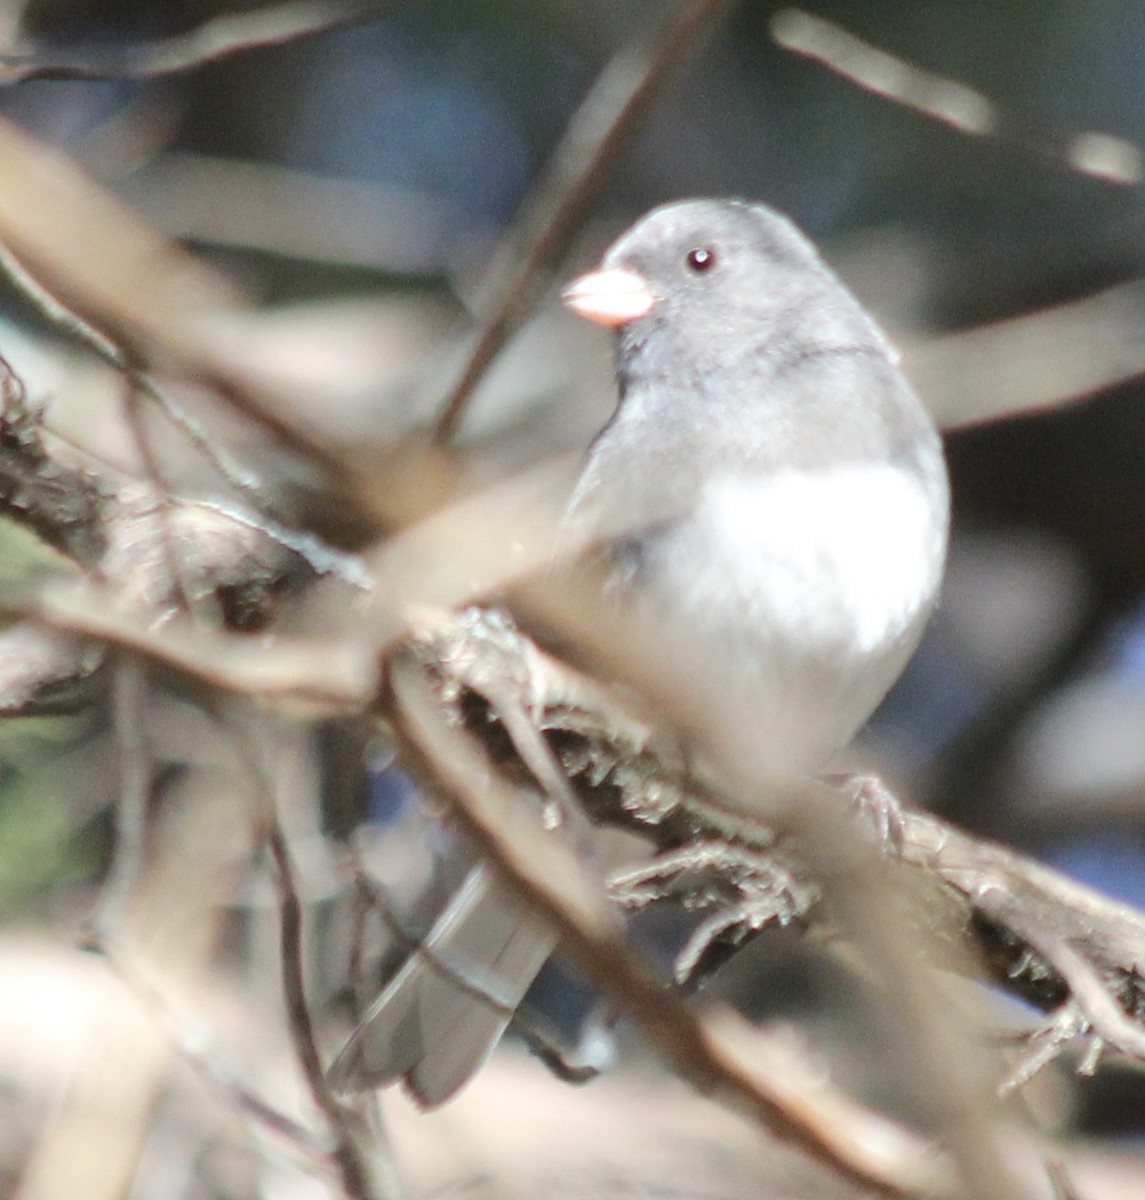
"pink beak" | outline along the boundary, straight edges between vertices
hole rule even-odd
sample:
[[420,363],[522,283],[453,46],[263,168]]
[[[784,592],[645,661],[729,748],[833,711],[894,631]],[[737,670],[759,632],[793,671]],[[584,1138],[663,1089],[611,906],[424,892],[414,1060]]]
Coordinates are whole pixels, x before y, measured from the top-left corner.
[[657,299],[643,276],[633,270],[618,268],[601,268],[581,276],[572,282],[562,293],[563,302],[575,313],[602,326],[616,328],[647,315],[653,308]]

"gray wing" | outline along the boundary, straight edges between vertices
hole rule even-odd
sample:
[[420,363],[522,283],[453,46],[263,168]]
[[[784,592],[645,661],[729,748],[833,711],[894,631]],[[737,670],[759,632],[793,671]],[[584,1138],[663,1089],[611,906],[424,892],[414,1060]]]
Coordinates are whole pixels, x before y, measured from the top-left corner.
[[[483,1065],[507,1027],[512,1013],[556,945],[552,933],[488,867],[478,864],[467,876],[424,940],[429,954],[413,954],[385,987],[328,1070],[328,1081],[335,1092],[346,1093],[383,1086],[401,1078],[419,1103],[428,1108],[446,1102]],[[496,1000],[493,1004],[439,968],[437,963],[448,964],[458,976]]]

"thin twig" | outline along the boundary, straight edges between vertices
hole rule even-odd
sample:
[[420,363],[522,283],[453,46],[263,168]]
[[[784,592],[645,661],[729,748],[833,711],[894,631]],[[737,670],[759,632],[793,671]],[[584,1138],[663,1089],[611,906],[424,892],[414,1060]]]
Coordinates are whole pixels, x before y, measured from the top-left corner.
[[[399,915],[385,889],[358,867],[356,871],[356,883],[362,894],[368,897],[393,940],[406,954],[418,957],[432,972],[484,1006],[508,1019],[513,1017],[516,1005],[499,993],[496,980],[476,962],[469,962],[443,955],[435,944],[434,929],[423,935],[410,928]],[[486,869],[479,866],[473,869]]]
[[195,617],[193,598],[187,586],[184,569],[173,518],[174,494],[173,487],[160,462],[147,425],[141,404],[142,392],[131,376],[124,376],[122,404],[127,425],[142,466],[156,493],[163,554],[170,587],[169,592],[186,616],[193,621]]
[[1111,994],[1108,986],[1091,964],[1060,935],[1052,930],[1015,900],[1010,892],[988,886],[980,889],[975,901],[979,908],[1018,934],[1035,950],[1054,966],[1068,986],[1072,1001],[1090,1033],[1121,1053],[1139,1062],[1145,1062],[1145,1029],[1130,1019],[1119,1001]]
[[99,358],[119,371],[128,367],[125,356],[112,340],[73,310],[64,304],[32,274],[18,257],[0,241],[0,271],[19,292],[53,325],[63,334],[87,346]]
[[29,51],[0,54],[0,85],[18,83],[33,79],[65,79],[152,78],[191,70],[235,53],[276,45],[344,26],[364,23],[382,16],[394,7],[397,0],[291,0],[256,10],[215,16],[187,33],[139,45],[109,45],[82,47],[66,53]]
[[8,247],[0,243],[0,271],[43,317],[63,335],[87,349],[155,403],[160,411],[225,482],[252,501],[262,510],[270,503],[258,477],[215,444],[202,428],[152,376],[135,365],[114,340],[66,304],[36,277]]
[[146,699],[149,680],[146,663],[132,651],[120,650],[112,666],[112,713],[119,768],[119,785],[114,806],[114,843],[111,864],[104,882],[98,906],[91,919],[93,934],[100,942],[111,942],[143,865],[147,813],[153,774],[150,749],[145,732]]
[[1046,1164],[1047,1173],[1053,1190],[1054,1200],[1082,1200],[1081,1194],[1074,1185],[1066,1165],[1062,1160],[1052,1160]]
[[999,1099],[1005,1099],[1013,1092],[1029,1083],[1041,1070],[1061,1056],[1069,1042],[1084,1035],[1090,1027],[1078,1005],[1069,999],[1049,1020],[1027,1037],[1025,1050],[996,1089]]
[[311,1159],[325,1159],[329,1152],[328,1141],[272,1105],[224,1066],[219,1056],[205,1052],[206,1035],[202,1030],[188,1025],[186,1018],[177,1015],[159,988],[109,940],[96,936],[89,947],[98,952],[124,984],[144,1005],[155,1022],[163,1031],[186,1065],[242,1116],[261,1128],[285,1139],[300,1153]]
[[411,928],[401,916],[385,888],[370,876],[352,846],[347,848],[356,885],[357,900],[355,928],[351,944],[354,950],[354,961],[349,972],[351,979],[359,982],[364,978],[361,960],[362,928],[366,909],[376,912],[396,945],[408,957],[416,957],[434,974],[479,1004],[509,1021],[533,1051],[563,1079],[575,1083],[584,1082],[600,1073],[594,1068],[568,1064],[546,1029],[522,1010],[516,1001],[506,998],[493,973],[477,962],[441,953],[433,927],[423,934]]
[[369,1162],[361,1146],[351,1112],[338,1101],[327,1086],[306,996],[303,957],[303,913],[295,870],[278,813],[275,789],[266,767],[260,743],[250,723],[244,720],[235,731],[235,744],[254,790],[259,831],[272,857],[280,920],[281,979],[291,1040],[311,1098],[327,1122],[334,1143],[331,1155],[343,1188],[350,1200],[379,1200]]
[[490,271],[488,317],[482,322],[462,371],[444,403],[434,429],[434,441],[444,444],[452,438],[476,387],[528,309],[538,289],[539,277],[567,248],[592,200],[640,127],[665,83],[695,48],[702,35],[735,0],[683,0],[655,36],[619,51],[608,63],[571,120],[538,186],[522,207],[522,214]]

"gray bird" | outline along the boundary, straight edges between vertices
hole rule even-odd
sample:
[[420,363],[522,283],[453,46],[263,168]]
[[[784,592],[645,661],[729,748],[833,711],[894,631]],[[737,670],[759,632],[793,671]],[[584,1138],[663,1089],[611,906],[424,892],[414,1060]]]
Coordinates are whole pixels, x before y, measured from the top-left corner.
[[[600,268],[576,280],[563,294],[572,311],[616,331],[617,409],[590,449],[565,520],[576,539],[605,543],[605,600],[655,661],[658,684],[687,696],[687,741],[716,764],[729,761],[755,784],[778,786],[820,770],[858,731],[903,669],[935,604],[944,562],[948,523],[948,485],[939,435],[877,326],[791,222],[764,206],[725,199],[668,204],[649,213],[608,249]],[[331,1081],[343,1091],[402,1078],[425,1106],[445,1101],[486,1060],[509,1018],[474,999],[415,957],[392,980],[331,1068]],[[519,1002],[553,946],[552,936],[478,865],[431,934],[439,954],[488,970],[508,1006]]]

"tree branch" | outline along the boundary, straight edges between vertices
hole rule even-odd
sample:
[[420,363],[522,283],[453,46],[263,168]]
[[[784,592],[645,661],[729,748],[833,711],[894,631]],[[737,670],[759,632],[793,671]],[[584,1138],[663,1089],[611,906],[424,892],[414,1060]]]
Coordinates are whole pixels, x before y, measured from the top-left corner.
[[450,390],[434,427],[434,441],[442,443],[450,441],[480,380],[525,315],[536,294],[542,272],[565,252],[585,213],[610,170],[620,158],[671,75],[694,50],[702,34],[731,6],[731,0],[682,0],[654,37],[623,49],[610,60],[570,122],[539,184],[523,206],[517,223],[491,267],[485,290],[489,298],[487,315],[479,327],[461,374]]
[[19,83],[34,79],[67,79],[152,78],[188,71],[240,52],[287,42],[340,27],[374,20],[392,9],[399,0],[289,0],[259,9],[216,16],[186,33],[147,43],[82,47],[68,52],[33,50],[12,50],[0,55],[0,85]]

